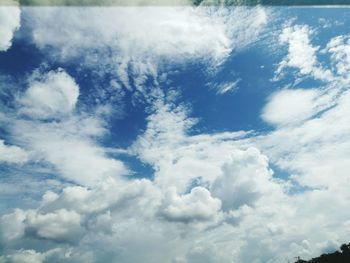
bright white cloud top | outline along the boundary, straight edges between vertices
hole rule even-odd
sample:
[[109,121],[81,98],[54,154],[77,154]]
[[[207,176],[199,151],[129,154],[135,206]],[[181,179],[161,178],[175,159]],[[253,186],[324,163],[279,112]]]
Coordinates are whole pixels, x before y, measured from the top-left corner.
[[14,33],[19,27],[20,25],[20,8],[15,6],[1,6],[0,9],[0,33],[1,37],[0,42],[0,52],[8,50],[11,46]]
[[72,78],[63,71],[59,71],[57,72],[50,72],[43,76],[43,79],[38,81],[34,80],[30,83],[28,88],[24,94],[19,100],[19,104],[22,105],[20,112],[31,117],[42,119],[49,118],[55,118],[59,117],[63,114],[68,114],[74,110],[79,94],[79,88]]
[[309,21],[303,14],[303,9],[251,7],[92,7],[0,8],[0,59],[0,200],[0,262],[75,262],[162,263],[289,262],[297,256],[308,258],[337,248],[340,244],[350,241],[349,183],[350,121],[349,67],[350,51],[349,33],[336,12],[346,16],[348,11],[315,9],[315,15],[321,18],[329,11],[329,28]]

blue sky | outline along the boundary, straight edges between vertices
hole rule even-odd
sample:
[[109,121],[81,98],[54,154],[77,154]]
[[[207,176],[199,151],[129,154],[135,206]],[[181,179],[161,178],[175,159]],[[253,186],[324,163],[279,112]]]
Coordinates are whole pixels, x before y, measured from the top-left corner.
[[348,8],[254,7],[196,7],[184,6],[162,7],[13,7],[0,8],[0,262],[167,262],[171,263],[218,262],[287,262],[297,256],[307,259],[336,248],[348,241],[350,216],[347,207],[350,163],[347,159],[350,149],[349,94],[350,46]]

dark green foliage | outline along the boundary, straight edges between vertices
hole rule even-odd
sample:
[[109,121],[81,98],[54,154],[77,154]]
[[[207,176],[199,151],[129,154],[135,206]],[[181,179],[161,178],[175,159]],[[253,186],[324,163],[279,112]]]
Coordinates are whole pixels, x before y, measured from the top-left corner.
[[327,254],[323,254],[320,256],[316,258],[310,259],[312,260],[307,261],[300,259],[294,263],[350,263],[350,243],[348,244],[344,244],[340,247],[340,251],[335,251],[337,252]]

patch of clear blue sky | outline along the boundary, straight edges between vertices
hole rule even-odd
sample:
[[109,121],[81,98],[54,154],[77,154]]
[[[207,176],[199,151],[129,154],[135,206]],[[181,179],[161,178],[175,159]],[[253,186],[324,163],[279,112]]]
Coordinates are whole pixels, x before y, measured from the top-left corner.
[[[269,95],[279,89],[289,85],[294,75],[290,75],[278,82],[271,82],[277,65],[286,54],[287,48],[271,48],[274,44],[273,31],[261,41],[239,52],[234,52],[226,61],[215,74],[208,74],[205,64],[192,62],[180,68],[177,73],[169,74],[169,87],[161,86],[164,88],[177,87],[181,92],[182,101],[191,105],[191,116],[200,120],[192,132],[197,133],[211,133],[224,131],[253,130],[260,132],[266,132],[274,128],[261,121],[260,113]],[[18,38],[7,52],[0,52],[0,73],[12,76],[17,82],[45,62],[48,69],[64,68],[75,79],[81,88],[81,99],[87,103],[91,100],[85,99],[96,84],[102,86],[109,85],[111,76],[106,75],[106,79],[95,79],[91,69],[78,68],[75,63],[67,63],[49,62],[45,53],[38,50],[24,38]],[[313,39],[313,44],[324,47],[331,38],[340,35],[348,34],[350,30],[348,18],[350,14],[350,9],[328,8],[313,8],[282,7],[273,9],[286,21],[295,18],[294,24],[306,24],[317,29]],[[100,142],[109,147],[128,147],[146,127],[146,119],[145,105],[131,103],[131,96],[127,93],[122,104],[117,107],[123,107],[124,113],[123,118],[119,115],[111,118],[110,123],[111,130],[109,135]],[[135,171],[137,176],[150,176],[154,173],[151,167],[140,162],[136,157],[122,157],[129,167]],[[219,96],[214,87],[222,83],[233,82],[240,78],[236,90]],[[310,88],[321,84],[309,79],[307,79],[297,87]],[[27,26],[23,25],[17,35],[26,35]],[[328,56],[320,56],[321,63],[329,64]],[[322,28],[325,23],[329,23],[330,27]],[[272,30],[277,29],[271,22]],[[281,177],[287,176],[280,172]],[[319,19],[325,19],[324,23]]]

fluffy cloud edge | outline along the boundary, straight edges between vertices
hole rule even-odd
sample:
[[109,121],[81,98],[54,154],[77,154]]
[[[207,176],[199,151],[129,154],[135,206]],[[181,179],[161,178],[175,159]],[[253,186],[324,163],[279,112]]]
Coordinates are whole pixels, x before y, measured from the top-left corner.
[[19,29],[20,25],[20,14],[21,12],[19,7],[15,5],[13,6],[0,6],[0,33],[1,37],[0,42],[0,52],[2,51],[6,51],[11,47],[14,34],[15,31]]

